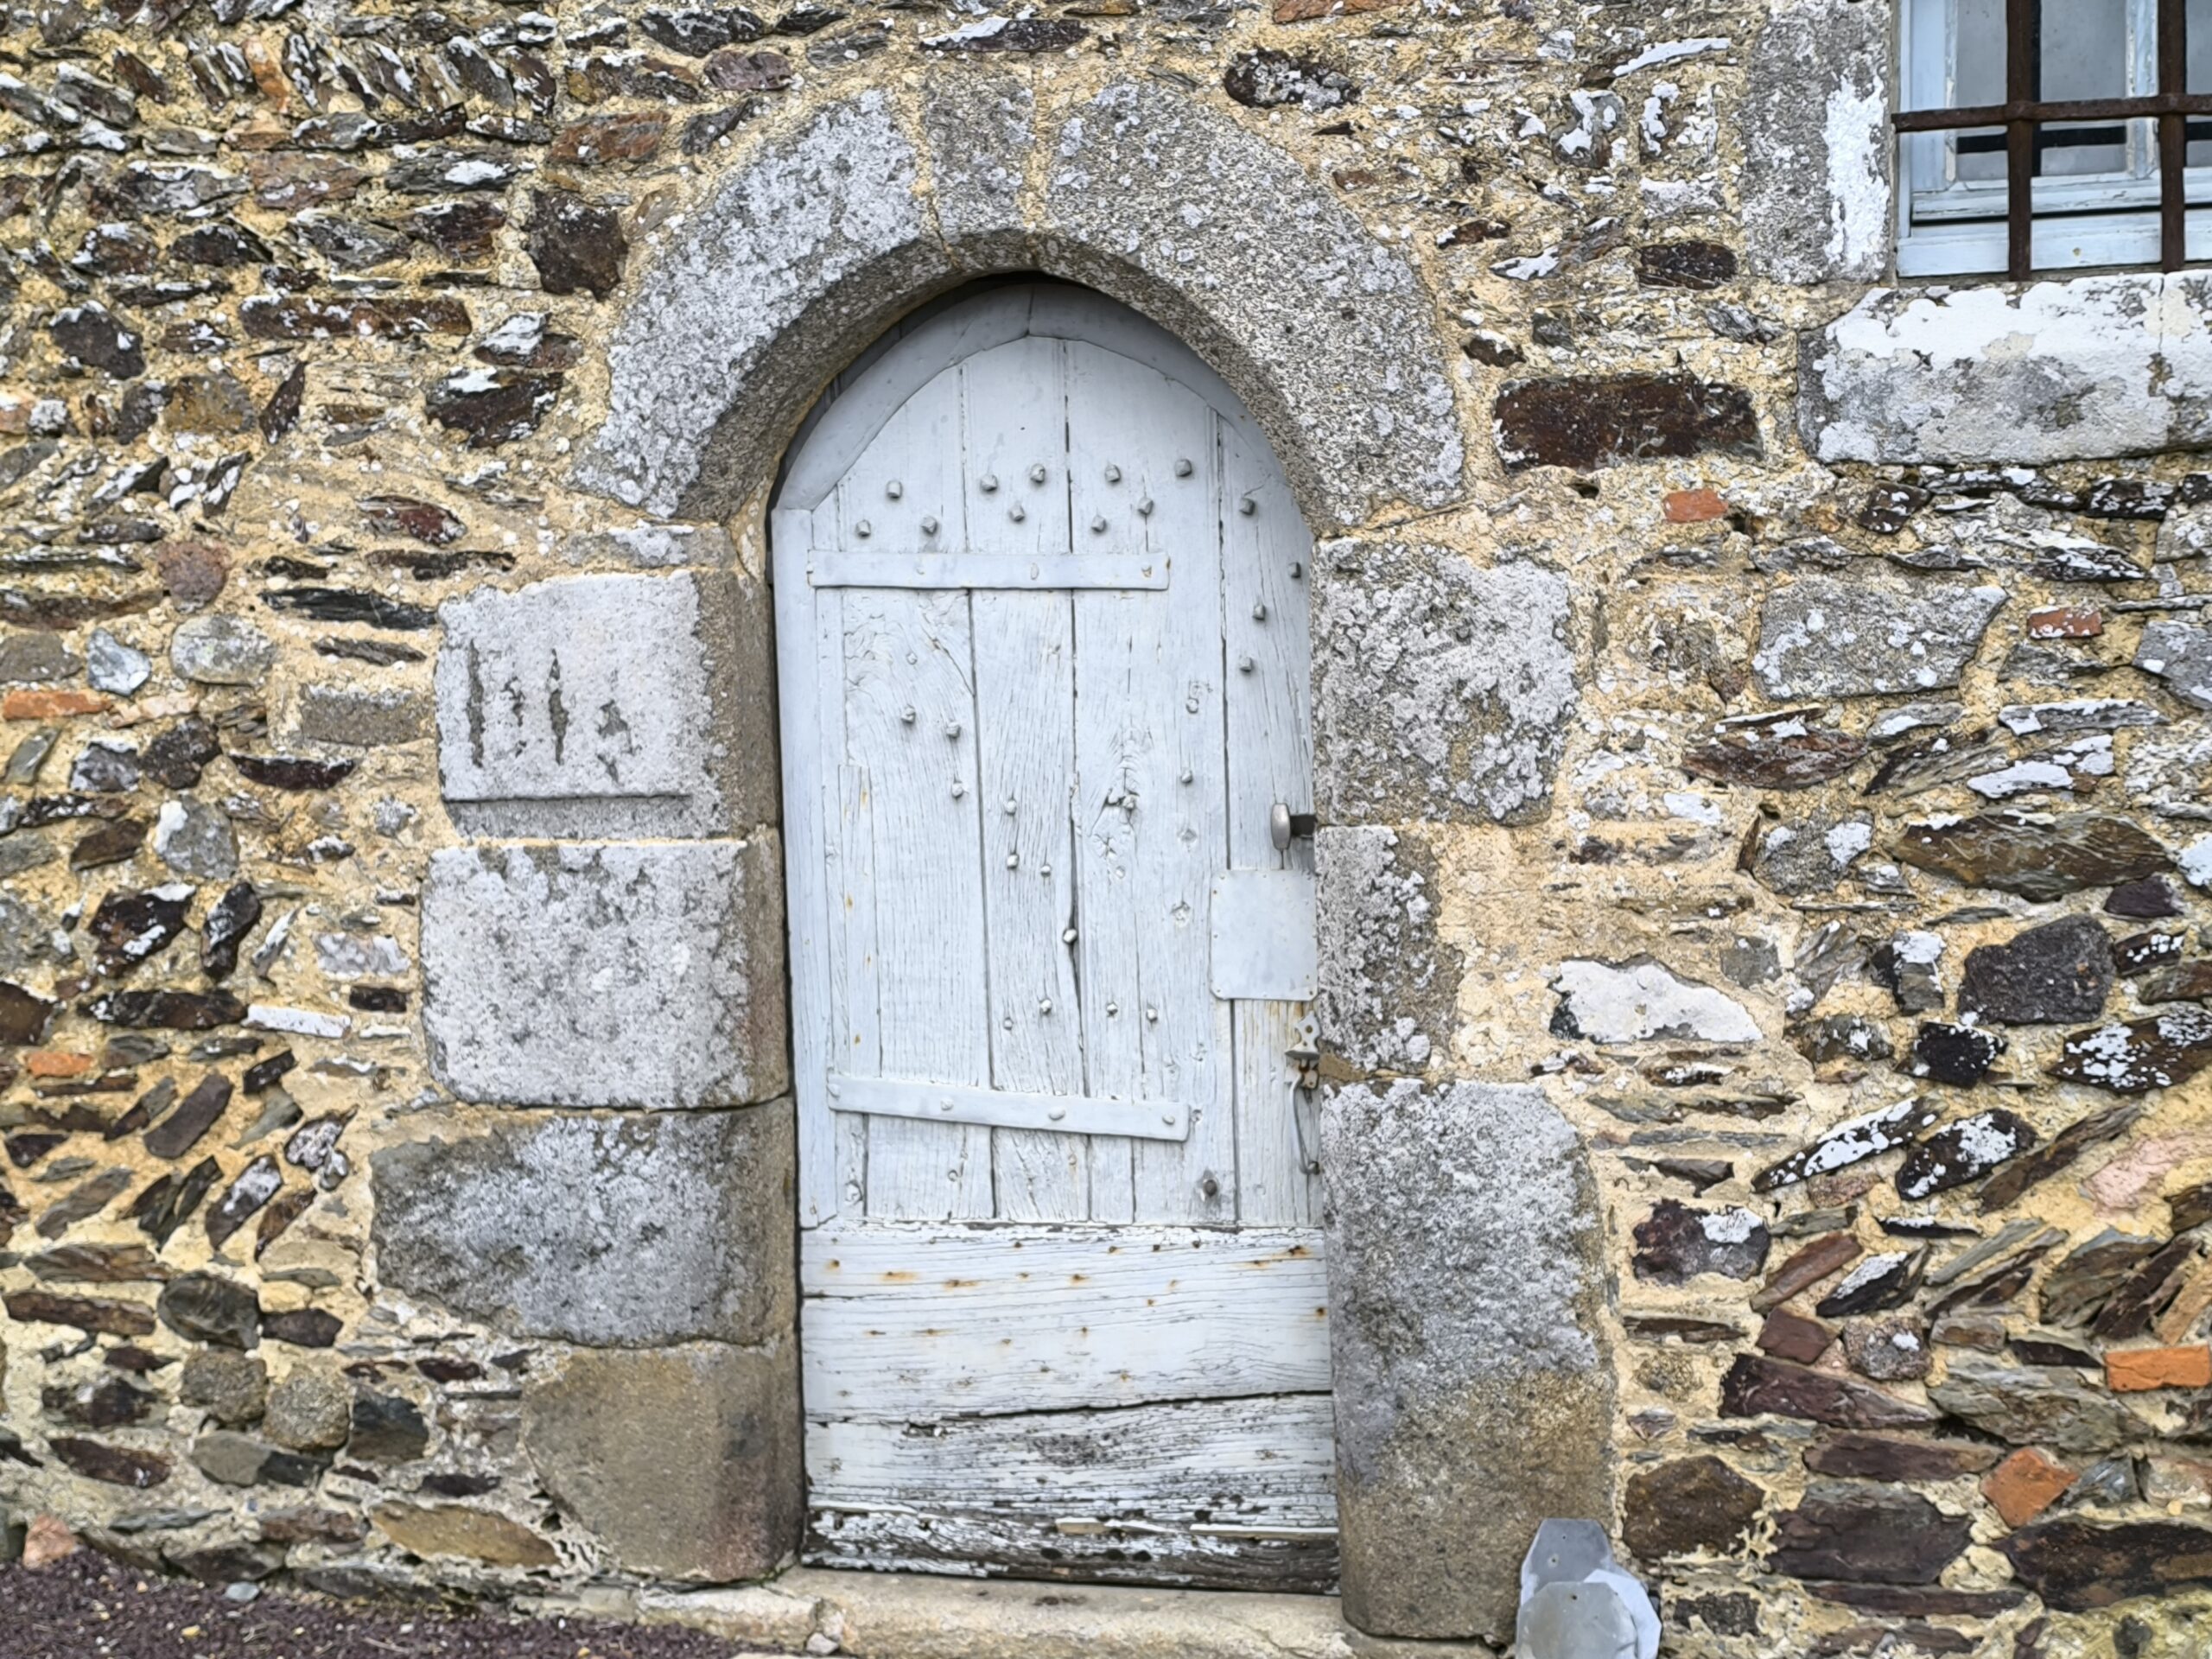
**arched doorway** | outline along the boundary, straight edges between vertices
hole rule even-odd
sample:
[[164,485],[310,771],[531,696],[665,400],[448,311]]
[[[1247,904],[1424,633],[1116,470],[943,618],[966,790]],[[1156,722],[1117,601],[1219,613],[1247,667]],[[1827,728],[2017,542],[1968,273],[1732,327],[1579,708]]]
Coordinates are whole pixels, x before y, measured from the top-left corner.
[[1231,391],[1190,351],[1131,311],[1084,288],[1030,280],[956,296],[905,323],[834,385],[795,444],[771,510],[791,937],[810,1558],[886,1567],[1166,1583],[1326,1589],[1336,1576],[1328,1352],[1309,1084],[1314,961],[1307,594],[1312,543],[1272,453]]

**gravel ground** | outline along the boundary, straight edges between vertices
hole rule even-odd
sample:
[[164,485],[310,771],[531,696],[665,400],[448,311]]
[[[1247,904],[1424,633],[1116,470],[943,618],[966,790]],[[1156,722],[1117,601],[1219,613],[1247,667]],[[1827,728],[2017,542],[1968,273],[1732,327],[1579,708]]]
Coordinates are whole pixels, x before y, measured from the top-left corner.
[[740,1649],[697,1632],[567,1619],[516,1619],[486,1614],[450,1618],[404,1612],[371,1611],[270,1592],[248,1604],[232,1602],[219,1590],[143,1575],[86,1550],[40,1569],[0,1568],[0,1659],[387,1659],[395,1654],[410,1659],[731,1659]]

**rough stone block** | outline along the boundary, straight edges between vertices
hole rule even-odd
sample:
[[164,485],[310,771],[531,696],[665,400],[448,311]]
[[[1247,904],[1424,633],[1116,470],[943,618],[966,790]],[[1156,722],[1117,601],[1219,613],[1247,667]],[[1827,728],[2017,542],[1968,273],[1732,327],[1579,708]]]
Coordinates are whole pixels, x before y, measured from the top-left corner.
[[357,747],[381,747],[410,742],[424,736],[429,727],[429,701],[416,692],[314,683],[302,688],[295,708],[293,734],[296,740]]
[[803,1518],[802,1421],[796,1344],[787,1338],[752,1349],[709,1343],[652,1352],[574,1352],[552,1378],[525,1389],[523,1443],[542,1484],[564,1513],[600,1540],[621,1570],[657,1579],[720,1582],[766,1576],[797,1548]]
[[1324,1103],[1322,1128],[1344,1617],[1370,1635],[1504,1641],[1514,1630],[1521,1562],[1541,1521],[1550,1516],[1611,1517],[1612,1367],[1596,1339],[1605,1294],[1600,1215],[1594,1179],[1574,1130],[1536,1087],[1458,1083],[1434,1088],[1406,1080],[1337,1090]]
[[2120,274],[2015,286],[1982,284],[1960,289],[1875,290],[1829,327],[1803,337],[1798,418],[1806,443],[1821,461],[2007,463],[2033,465],[2199,447],[2212,440],[2212,332],[2201,321],[2212,308],[2212,274]]
[[787,1331],[792,1320],[795,1143],[791,1107],[782,1102],[731,1112],[626,1116],[542,1116],[501,1117],[461,1140],[427,1139],[378,1151],[372,1160],[378,1282],[524,1336],[601,1345],[648,1345],[700,1339],[758,1344]]
[[1738,122],[1745,157],[1740,187],[1746,262],[1754,271],[1782,283],[1878,282],[1885,272],[1893,226],[1889,96],[1892,54],[1891,7],[1878,0],[1839,7],[1821,0],[1786,0],[1770,14],[1754,42]]
[[1322,1040],[1331,1052],[1351,1066],[1365,1071],[1418,1071],[1448,1042],[1463,963],[1460,952],[1438,939],[1439,870],[1433,851],[1416,836],[1378,827],[1324,828],[1315,841],[1320,973],[1317,1015]]
[[1764,607],[1753,670],[1765,695],[1776,700],[1924,690],[1955,685],[2007,595],[2001,588],[1940,582],[1896,589],[1842,576],[1808,576],[1772,591]]
[[1446,548],[1348,541],[1327,542],[1316,550],[1315,722],[1317,807],[1325,818],[1338,822],[1524,822],[1545,810],[1577,698],[1569,586],[1559,573],[1528,562],[1484,569]]
[[731,572],[671,575],[592,575],[556,579],[510,593],[485,588],[441,607],[446,633],[435,674],[440,760],[445,796],[458,823],[471,833],[510,836],[703,835],[730,832],[775,819],[778,782],[772,658],[765,604],[758,584]]
[[665,1109],[728,1104],[772,1098],[789,1082],[779,840],[766,832],[747,842],[462,847],[434,854],[422,895],[421,952],[425,976],[423,1017],[433,1072],[462,1099],[517,1104]]

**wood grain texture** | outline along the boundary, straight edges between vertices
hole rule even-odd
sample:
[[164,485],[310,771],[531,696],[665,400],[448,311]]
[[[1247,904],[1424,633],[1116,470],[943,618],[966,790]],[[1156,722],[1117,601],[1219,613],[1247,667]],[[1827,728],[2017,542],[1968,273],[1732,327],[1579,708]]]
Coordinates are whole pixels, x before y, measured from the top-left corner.
[[800,1259],[806,1333],[802,1359],[809,1413],[893,1421],[1326,1389],[1329,1374],[1324,1269],[1319,1233],[1309,1230],[1075,1226],[899,1226],[821,1227],[804,1236]]

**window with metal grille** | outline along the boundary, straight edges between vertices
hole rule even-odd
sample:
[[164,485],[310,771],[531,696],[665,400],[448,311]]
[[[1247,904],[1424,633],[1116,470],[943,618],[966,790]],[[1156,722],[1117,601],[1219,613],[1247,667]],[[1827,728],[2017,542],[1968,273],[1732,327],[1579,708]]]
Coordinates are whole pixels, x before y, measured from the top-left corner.
[[1899,271],[1902,276],[1992,272],[2023,278],[2037,271],[2116,265],[2156,265],[2169,270],[2212,257],[2212,0],[1901,0],[1902,71],[1899,105]]

